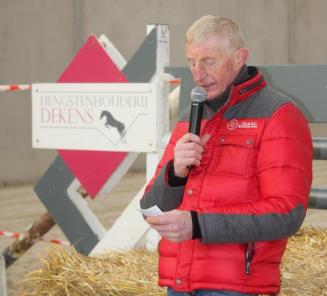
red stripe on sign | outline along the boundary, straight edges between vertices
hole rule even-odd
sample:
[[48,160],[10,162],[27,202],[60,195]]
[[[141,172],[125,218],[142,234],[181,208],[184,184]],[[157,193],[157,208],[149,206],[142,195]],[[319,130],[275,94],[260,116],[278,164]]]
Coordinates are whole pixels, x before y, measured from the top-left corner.
[[[115,172],[127,155],[126,152],[87,151],[66,150],[59,150],[58,152],[72,173],[79,181],[93,199],[114,172]],[[124,75],[117,67],[95,37],[91,35],[84,45],[77,54],[57,82],[71,83],[83,82],[81,83],[129,82]]]

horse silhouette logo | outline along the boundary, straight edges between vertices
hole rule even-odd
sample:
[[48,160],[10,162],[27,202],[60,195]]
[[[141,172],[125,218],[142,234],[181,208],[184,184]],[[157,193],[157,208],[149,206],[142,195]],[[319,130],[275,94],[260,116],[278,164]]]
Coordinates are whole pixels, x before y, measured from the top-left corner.
[[126,143],[125,135],[126,136],[125,124],[121,122],[114,118],[112,114],[108,111],[104,110],[101,112],[100,119],[100,120],[104,117],[106,118],[106,122],[103,124],[108,128],[115,127],[120,135],[120,136],[122,143]]

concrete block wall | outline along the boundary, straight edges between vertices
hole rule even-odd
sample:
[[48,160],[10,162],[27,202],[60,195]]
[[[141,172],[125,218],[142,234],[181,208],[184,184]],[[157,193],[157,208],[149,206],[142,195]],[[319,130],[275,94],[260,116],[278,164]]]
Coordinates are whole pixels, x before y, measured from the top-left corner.
[[[146,25],[152,23],[169,24],[171,39],[171,65],[185,65],[184,56],[184,33],[191,23],[197,18],[205,14],[225,15],[235,19],[241,26],[250,50],[250,64],[327,64],[327,41],[325,37],[327,0],[154,0],[96,0],[31,0],[27,1],[11,0],[0,0],[0,84],[43,82],[55,82],[89,35],[93,33],[99,36],[103,33],[110,38],[125,58],[129,59],[145,37]],[[36,150],[31,148],[31,106],[30,91],[22,92],[0,93],[0,185],[27,182],[36,182],[54,159],[56,152],[49,150]],[[141,159],[134,168],[141,169],[145,159]]]

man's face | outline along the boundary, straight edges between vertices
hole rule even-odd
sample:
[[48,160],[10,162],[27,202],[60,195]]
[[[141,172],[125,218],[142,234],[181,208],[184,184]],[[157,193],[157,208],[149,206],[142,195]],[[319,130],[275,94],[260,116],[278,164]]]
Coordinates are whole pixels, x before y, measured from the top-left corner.
[[237,63],[237,50],[233,52],[229,50],[226,44],[220,38],[214,37],[210,37],[202,42],[196,42],[186,45],[186,57],[194,80],[197,86],[203,87],[207,91],[208,100],[213,99],[223,93],[229,85],[236,77],[241,67],[240,63]]

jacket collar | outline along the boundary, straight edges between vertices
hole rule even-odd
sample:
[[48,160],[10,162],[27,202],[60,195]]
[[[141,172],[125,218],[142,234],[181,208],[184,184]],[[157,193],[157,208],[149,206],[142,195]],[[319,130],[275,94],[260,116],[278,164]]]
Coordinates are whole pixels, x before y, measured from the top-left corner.
[[262,88],[266,86],[266,81],[265,81],[263,76],[256,67],[251,66],[247,66],[249,67],[246,67],[248,75],[248,79],[242,82],[238,83],[237,82],[232,85],[230,94],[229,98],[231,99],[230,103],[231,105],[235,105],[236,103],[245,99]]
[[265,81],[264,81],[263,77],[256,67],[244,65],[235,79],[231,84],[222,94],[210,101],[206,101],[206,105],[213,111],[210,112],[215,112],[219,109],[230,99],[233,101],[228,102],[233,105],[239,101],[244,99],[250,95],[266,85]]

